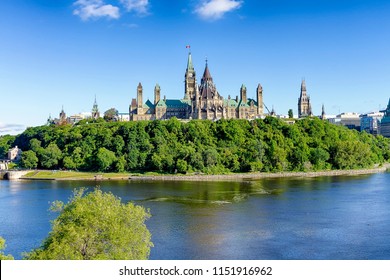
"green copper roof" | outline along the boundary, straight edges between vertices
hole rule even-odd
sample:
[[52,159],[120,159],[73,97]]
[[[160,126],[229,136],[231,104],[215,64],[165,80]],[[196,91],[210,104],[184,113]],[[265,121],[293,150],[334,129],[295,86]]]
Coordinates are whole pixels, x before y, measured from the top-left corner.
[[224,99],[224,105],[228,107],[237,107],[238,105],[238,103],[233,99]]
[[256,105],[256,108],[258,104],[257,103],[254,99],[248,99],[246,103],[242,102],[242,100],[239,101],[238,106],[239,107],[250,107],[251,105],[251,101],[253,101],[255,107]]
[[191,52],[189,52],[187,66],[187,70],[194,70],[193,63],[192,64],[192,59]]
[[156,107],[167,107],[165,102],[164,101],[160,99],[156,105]]
[[191,102],[190,100],[186,100],[182,99],[183,100],[169,99],[164,100],[160,100],[156,105],[156,107],[160,107],[177,108],[185,108],[189,106],[190,106]]
[[386,124],[390,123],[390,116],[388,117],[386,117],[382,118],[381,123],[381,124],[385,124],[386,122]]
[[144,105],[143,104],[143,108],[153,108],[156,106],[148,99]]

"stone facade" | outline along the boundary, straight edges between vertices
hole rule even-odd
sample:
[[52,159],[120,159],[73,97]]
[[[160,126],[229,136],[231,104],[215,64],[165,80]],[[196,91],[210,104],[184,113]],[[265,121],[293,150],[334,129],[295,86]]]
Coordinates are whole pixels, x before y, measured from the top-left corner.
[[22,150],[17,147],[19,146],[15,146],[14,148],[9,149],[8,154],[8,160],[11,161],[19,161],[21,159],[22,151]]
[[312,110],[310,100],[310,96],[307,95],[306,84],[304,79],[301,84],[301,91],[300,96],[298,99],[298,116],[299,118],[303,117],[312,116]]
[[143,99],[143,88],[140,82],[137,88],[137,99],[133,99],[129,107],[130,119],[134,121],[141,120],[160,120],[169,119],[173,117],[180,119],[204,119],[215,120],[223,118],[228,119],[253,119],[263,117],[263,89],[259,83],[256,93],[256,100],[247,98],[247,88],[242,84],[240,91],[240,98],[237,97],[233,100],[230,96],[226,99],[219,93],[213,81],[207,61],[200,85],[197,85],[196,72],[193,66],[191,53],[189,53],[185,74],[184,89],[184,95],[183,99],[171,99],[161,98],[161,89],[158,83],[155,87],[154,92],[154,102],[147,100],[144,104]]

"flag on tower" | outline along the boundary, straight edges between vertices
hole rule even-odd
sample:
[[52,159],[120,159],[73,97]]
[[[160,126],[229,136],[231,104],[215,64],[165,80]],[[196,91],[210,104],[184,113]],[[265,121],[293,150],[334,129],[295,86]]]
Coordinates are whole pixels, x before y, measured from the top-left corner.
[[186,48],[190,48],[190,45],[186,45]]

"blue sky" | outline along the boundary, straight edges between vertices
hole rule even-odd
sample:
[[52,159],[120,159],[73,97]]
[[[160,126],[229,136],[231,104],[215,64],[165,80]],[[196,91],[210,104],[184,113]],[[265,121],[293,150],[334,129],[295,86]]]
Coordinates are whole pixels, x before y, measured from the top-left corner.
[[1,2],[0,13],[0,134],[19,131],[25,127],[44,124],[49,115],[56,118],[63,107],[67,115],[91,111],[95,95],[101,112],[113,107],[122,112],[127,112],[131,99],[136,97],[136,87],[140,81],[144,88],[144,100],[153,98],[153,89],[156,83],[160,83],[162,94],[170,98],[182,98],[184,94],[184,75],[188,51],[184,46],[191,45],[193,60],[199,82],[204,69],[206,56],[218,91],[225,97],[238,95],[241,84],[246,84],[250,98],[254,97],[257,84],[261,83],[264,90],[264,102],[270,109],[273,105],[277,113],[286,114],[291,107],[296,114],[301,80],[305,78],[315,115],[319,114],[324,103],[327,115],[342,112],[369,112],[386,106],[390,96],[390,5],[389,1],[369,0],[297,0],[293,1],[281,0],[174,0],[170,1],[156,0],[13,0]]

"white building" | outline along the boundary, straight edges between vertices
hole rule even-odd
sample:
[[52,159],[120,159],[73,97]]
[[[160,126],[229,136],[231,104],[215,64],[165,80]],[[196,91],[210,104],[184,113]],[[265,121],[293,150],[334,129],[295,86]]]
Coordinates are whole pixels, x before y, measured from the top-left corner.
[[10,149],[8,152],[8,160],[13,161],[19,161],[21,158],[22,150],[17,147],[19,146],[15,146],[15,147]]
[[329,122],[333,123],[334,124],[342,125],[347,127],[350,129],[355,129],[359,131],[360,131],[360,115],[357,113],[342,113],[335,116],[337,117],[334,118],[329,118]]

